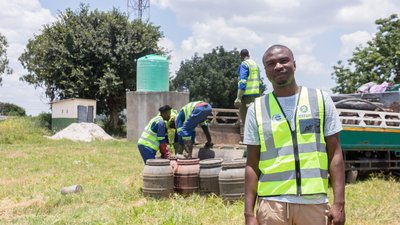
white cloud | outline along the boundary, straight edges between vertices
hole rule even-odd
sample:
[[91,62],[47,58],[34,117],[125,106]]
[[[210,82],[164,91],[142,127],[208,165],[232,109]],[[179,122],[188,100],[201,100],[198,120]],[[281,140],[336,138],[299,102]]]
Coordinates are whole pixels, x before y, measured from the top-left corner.
[[170,75],[174,75],[177,70],[179,69],[180,61],[181,59],[182,61],[182,57],[178,55],[179,53],[179,51],[177,50],[173,41],[167,38],[164,38],[159,41],[159,45],[165,48],[166,48],[169,53],[170,58],[169,63],[169,67]]
[[284,35],[280,37],[279,36],[278,42],[284,45],[285,45],[291,49],[296,56],[296,53],[303,54],[307,54],[311,53],[314,47],[314,43],[313,45],[308,38],[309,37],[297,37],[293,36],[289,37],[289,36]]
[[339,11],[336,18],[340,21],[348,23],[370,23],[379,18],[384,18],[388,16],[393,13],[399,13],[400,9],[398,2],[390,0],[361,0],[359,4],[344,7]]
[[267,5],[269,9],[274,10],[281,11],[279,10],[284,10],[292,8],[296,8],[300,6],[301,2],[298,0],[282,0],[278,1],[274,0],[264,0],[264,1]]
[[316,59],[313,55],[302,54],[295,56],[295,57],[297,68],[296,67],[297,72],[299,72],[310,75],[320,75],[324,73],[325,72],[324,67],[324,65]]
[[222,45],[225,49],[230,50],[236,47],[243,48],[252,48],[258,46],[263,43],[263,38],[258,34],[254,31],[243,27],[237,27],[231,26],[226,22],[224,18],[218,18],[213,20],[206,23],[197,23],[193,25],[193,29],[192,36],[188,37],[182,41],[180,48],[181,52],[180,56],[184,57],[180,61],[186,58],[189,58],[195,54],[193,53],[203,54],[218,46]]
[[39,33],[44,24],[54,21],[55,19],[51,14],[49,10],[42,8],[38,0],[24,0],[16,1],[0,0],[0,6],[3,10],[0,11],[0,33],[6,36],[9,46],[7,50],[7,54],[10,62],[10,67],[12,67],[14,71],[13,75],[3,76],[2,86],[0,86],[0,102],[8,102],[16,104],[26,109],[28,115],[36,115],[43,111],[49,111],[49,106],[45,103],[48,101],[44,96],[42,92],[34,89],[34,87],[23,82],[19,81],[19,77],[26,73],[18,60],[18,58],[24,50],[29,38],[33,38],[34,35]]
[[341,49],[339,55],[340,58],[347,58],[351,57],[351,56],[354,51],[356,47],[366,44],[367,42],[373,38],[373,37],[369,32],[365,31],[357,31],[352,33],[343,35],[339,38],[342,44]]

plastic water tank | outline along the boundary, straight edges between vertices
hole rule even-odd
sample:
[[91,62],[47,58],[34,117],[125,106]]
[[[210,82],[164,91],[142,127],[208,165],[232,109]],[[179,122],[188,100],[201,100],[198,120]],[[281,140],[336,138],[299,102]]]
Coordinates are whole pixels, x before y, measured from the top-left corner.
[[137,64],[137,86],[136,91],[141,92],[169,92],[169,63],[166,57],[152,54],[151,55],[147,55],[138,59]]

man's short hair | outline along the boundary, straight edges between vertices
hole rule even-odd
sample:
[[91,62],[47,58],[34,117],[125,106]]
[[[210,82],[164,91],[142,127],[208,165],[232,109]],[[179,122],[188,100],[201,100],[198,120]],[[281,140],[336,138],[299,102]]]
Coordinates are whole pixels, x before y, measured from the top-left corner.
[[159,112],[162,113],[172,109],[169,105],[165,105],[159,108]]
[[240,52],[240,56],[244,57],[248,57],[249,55],[249,51],[246,49],[242,49]]

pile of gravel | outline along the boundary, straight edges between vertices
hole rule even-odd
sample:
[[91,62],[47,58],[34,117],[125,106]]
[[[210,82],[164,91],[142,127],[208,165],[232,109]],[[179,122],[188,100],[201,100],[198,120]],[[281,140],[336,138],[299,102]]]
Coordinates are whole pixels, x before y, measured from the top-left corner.
[[69,139],[75,141],[79,141],[90,142],[94,140],[110,140],[115,139],[109,135],[99,126],[93,123],[72,123],[70,125],[49,138],[54,140],[63,139]]

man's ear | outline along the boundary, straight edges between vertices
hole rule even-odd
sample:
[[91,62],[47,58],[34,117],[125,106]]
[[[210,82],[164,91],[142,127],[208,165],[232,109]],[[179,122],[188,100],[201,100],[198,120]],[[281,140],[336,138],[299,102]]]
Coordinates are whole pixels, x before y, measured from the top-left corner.
[[296,61],[293,62],[294,66],[295,71],[296,69]]

